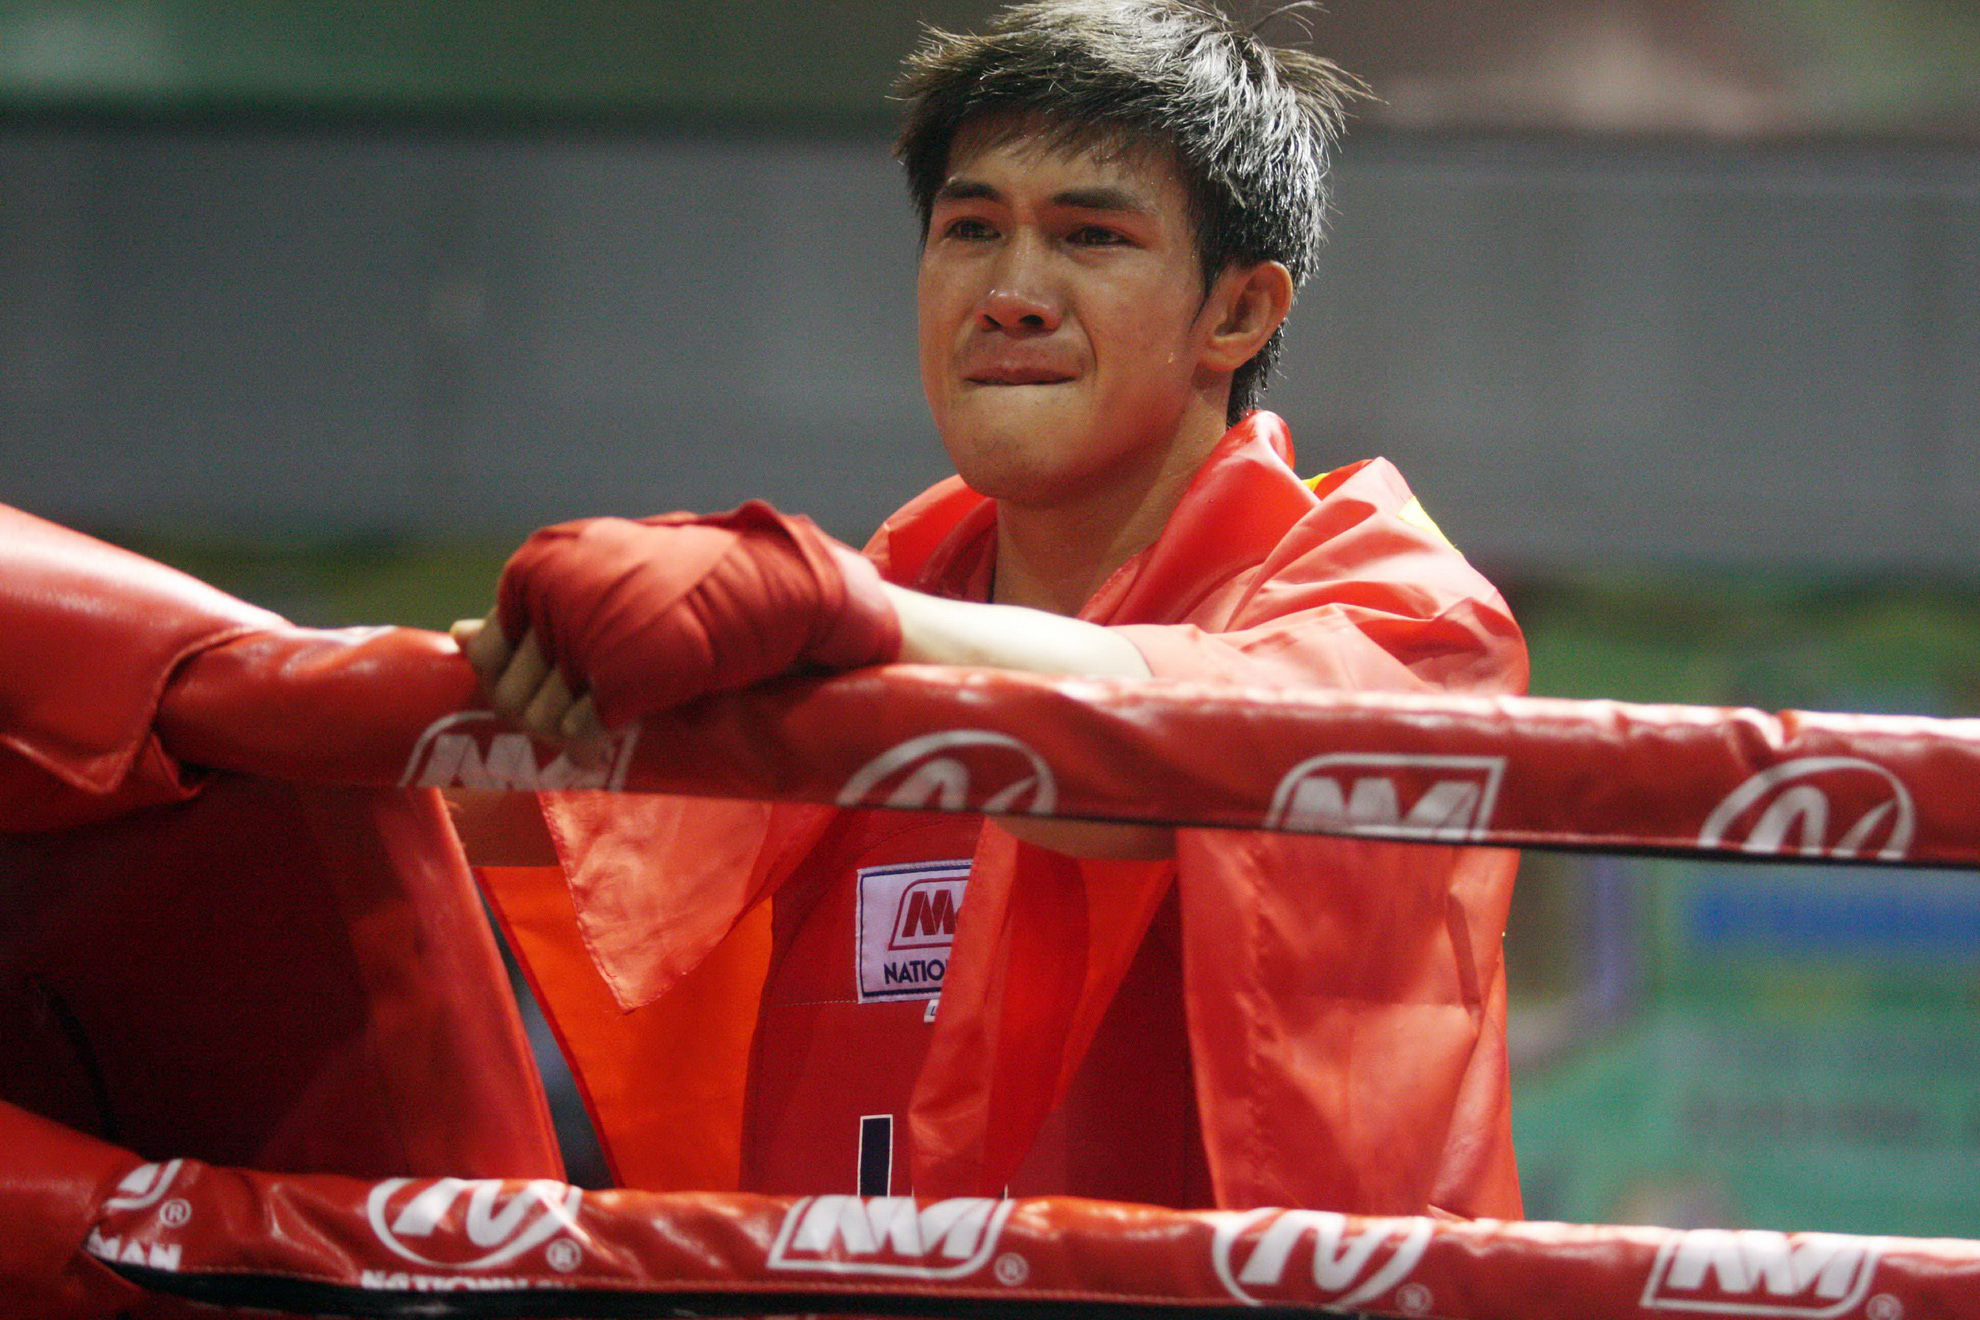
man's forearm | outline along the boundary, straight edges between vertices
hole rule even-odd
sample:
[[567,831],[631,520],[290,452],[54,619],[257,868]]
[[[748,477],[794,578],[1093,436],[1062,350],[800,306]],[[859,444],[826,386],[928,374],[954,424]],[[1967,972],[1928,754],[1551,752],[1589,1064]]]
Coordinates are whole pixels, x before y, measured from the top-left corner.
[[1147,677],[1151,672],[1137,647],[1104,627],[1048,612],[1016,606],[980,604],[948,600],[888,585],[884,589],[900,620],[902,641],[899,658],[902,662],[992,667],[1044,674],[1108,677]]

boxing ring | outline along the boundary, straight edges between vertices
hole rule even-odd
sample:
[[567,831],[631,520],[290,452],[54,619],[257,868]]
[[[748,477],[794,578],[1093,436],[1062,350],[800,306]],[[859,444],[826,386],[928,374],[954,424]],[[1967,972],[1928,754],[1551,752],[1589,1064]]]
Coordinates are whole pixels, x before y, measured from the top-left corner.
[[[281,665],[280,698],[243,684],[226,700],[276,702],[280,709],[177,712],[186,729],[173,750],[191,763],[298,784],[519,791],[585,788],[1334,834],[1409,842],[1980,868],[1980,722],[1508,698],[1348,695],[893,666],[709,699],[619,733],[602,754],[580,761],[511,730],[476,705],[473,678],[443,638],[407,630],[277,631],[237,647],[220,663]],[[1194,1212],[1056,1198],[1013,1200],[586,1191],[555,1181],[272,1174],[185,1159],[151,1160],[96,1142],[79,1177],[101,1186],[74,1269],[105,1269],[159,1297],[291,1312],[346,1315],[649,1316],[845,1311],[970,1316],[1367,1312],[1464,1320],[1793,1316],[1912,1320],[1980,1315],[1980,1242],[1345,1215],[1288,1209]],[[16,1167],[0,1190],[0,1211],[33,1214],[39,1178],[54,1199],[62,1170]],[[43,1122],[7,1107],[15,1131]]]

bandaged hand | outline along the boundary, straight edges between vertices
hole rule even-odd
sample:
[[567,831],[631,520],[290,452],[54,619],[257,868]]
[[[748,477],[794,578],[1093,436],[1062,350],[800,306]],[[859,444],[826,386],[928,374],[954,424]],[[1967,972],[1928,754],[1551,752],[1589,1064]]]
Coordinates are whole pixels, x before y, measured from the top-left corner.
[[562,524],[535,533],[512,557],[501,576],[497,610],[483,623],[456,624],[455,635],[497,710],[541,735],[574,739],[711,693],[747,686],[788,671],[848,669],[893,660],[900,650],[900,624],[872,564],[810,523],[754,501],[724,515],[673,514],[635,521],[607,517]]

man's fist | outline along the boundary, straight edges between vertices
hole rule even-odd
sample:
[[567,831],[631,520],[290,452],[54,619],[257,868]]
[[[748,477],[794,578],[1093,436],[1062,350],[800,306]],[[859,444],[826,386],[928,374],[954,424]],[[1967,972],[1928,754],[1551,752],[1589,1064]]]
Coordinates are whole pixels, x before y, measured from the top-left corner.
[[582,738],[600,722],[612,726],[717,691],[743,687],[798,667],[844,669],[891,661],[900,650],[900,625],[872,564],[804,519],[785,516],[759,501],[726,514],[700,517],[678,513],[639,521],[605,518],[562,524],[537,532],[512,556],[501,578],[496,612],[485,626],[457,625],[455,634],[499,710],[540,733]]

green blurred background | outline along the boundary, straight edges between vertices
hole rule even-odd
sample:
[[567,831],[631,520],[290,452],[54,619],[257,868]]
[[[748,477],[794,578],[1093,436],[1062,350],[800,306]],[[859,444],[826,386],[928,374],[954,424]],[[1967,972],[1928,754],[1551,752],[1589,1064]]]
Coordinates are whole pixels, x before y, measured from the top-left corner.
[[[1980,1051],[1974,1029],[1980,1004],[1980,884],[1968,873],[1527,855],[1507,943],[1513,988],[1516,1131],[1530,1215],[1579,1220],[1962,1236],[1980,1234]],[[1970,589],[1910,583],[1758,580],[1743,577],[1537,582],[1514,590],[1534,649],[1534,691],[1558,696],[1965,717],[1980,714],[1980,601]]]

